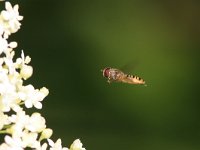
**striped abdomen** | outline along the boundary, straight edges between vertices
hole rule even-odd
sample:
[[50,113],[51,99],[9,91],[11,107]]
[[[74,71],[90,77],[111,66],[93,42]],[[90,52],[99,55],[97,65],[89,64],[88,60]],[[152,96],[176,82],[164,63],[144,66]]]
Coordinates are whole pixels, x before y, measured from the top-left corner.
[[145,81],[141,78],[137,76],[134,75],[124,74],[124,76],[122,80],[122,82],[132,84],[145,84]]

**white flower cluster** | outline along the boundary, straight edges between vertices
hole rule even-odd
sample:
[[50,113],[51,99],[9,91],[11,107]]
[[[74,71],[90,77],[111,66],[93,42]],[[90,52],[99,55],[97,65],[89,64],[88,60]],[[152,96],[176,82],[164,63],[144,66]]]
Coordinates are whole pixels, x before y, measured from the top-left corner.
[[18,9],[18,5],[12,6],[9,2],[5,2],[5,7],[7,9],[0,12],[0,134],[5,134],[4,143],[0,144],[0,150],[23,150],[27,148],[38,150],[44,150],[48,149],[53,150],[86,150],[82,146],[82,144],[79,139],[75,140],[69,149],[65,147],[62,147],[61,140],[60,138],[54,143],[50,138],[53,132],[51,128],[46,128],[46,122],[44,117],[42,117],[40,113],[36,112],[30,115],[26,114],[25,108],[26,109],[34,107],[37,109],[41,109],[43,100],[49,93],[48,89],[44,87],[40,89],[35,89],[32,84],[27,85],[23,85],[24,80],[26,80],[32,76],[33,70],[32,66],[29,65],[31,59],[29,56],[25,56],[23,50],[21,53],[21,57],[14,60],[15,53],[13,49],[17,47],[17,42],[8,42],[8,39],[11,34],[17,32],[20,28],[21,24],[20,21],[24,18],[19,15]]

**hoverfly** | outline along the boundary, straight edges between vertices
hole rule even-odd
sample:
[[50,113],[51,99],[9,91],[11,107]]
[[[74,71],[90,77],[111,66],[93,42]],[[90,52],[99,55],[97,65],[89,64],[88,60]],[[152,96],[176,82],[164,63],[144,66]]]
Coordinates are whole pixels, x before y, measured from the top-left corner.
[[115,82],[121,82],[131,84],[144,84],[145,86],[145,81],[141,78],[137,76],[133,75],[130,75],[125,73],[118,69],[107,67],[106,68],[102,70],[103,74],[104,77],[108,78],[108,82],[107,80],[108,83]]

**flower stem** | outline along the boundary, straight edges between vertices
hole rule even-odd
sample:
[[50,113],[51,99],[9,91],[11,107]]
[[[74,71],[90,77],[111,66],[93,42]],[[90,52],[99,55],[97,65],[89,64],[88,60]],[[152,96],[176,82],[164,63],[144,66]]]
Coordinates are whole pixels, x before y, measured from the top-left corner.
[[0,134],[3,134],[7,133],[7,130],[0,130]]
[[24,103],[25,102],[20,102],[19,105],[23,105]]

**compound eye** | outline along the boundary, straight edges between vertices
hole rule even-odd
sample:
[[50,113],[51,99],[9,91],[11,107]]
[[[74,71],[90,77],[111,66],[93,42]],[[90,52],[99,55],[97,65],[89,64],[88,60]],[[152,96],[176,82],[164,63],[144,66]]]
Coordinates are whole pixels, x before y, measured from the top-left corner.
[[105,77],[109,77],[110,68],[105,68],[103,71],[103,76]]

